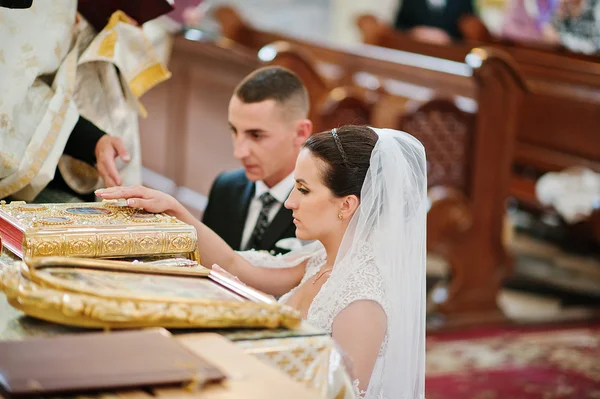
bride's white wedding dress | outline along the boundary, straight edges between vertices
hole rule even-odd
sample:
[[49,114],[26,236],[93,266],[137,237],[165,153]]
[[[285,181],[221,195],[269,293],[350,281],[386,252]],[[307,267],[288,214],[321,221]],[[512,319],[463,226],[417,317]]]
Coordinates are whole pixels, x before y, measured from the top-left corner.
[[[306,320],[311,325],[332,334],[332,327],[335,317],[345,308],[355,301],[364,300],[371,300],[380,304],[386,313],[388,308],[384,283],[378,269],[373,263],[372,249],[366,245],[360,256],[353,261],[351,265],[343,265],[347,270],[352,269],[352,273],[336,273],[335,269],[315,297],[309,307]],[[294,266],[308,259],[304,276],[300,284],[279,299],[279,303],[285,303],[299,287],[315,276],[320,271],[327,260],[325,251],[320,243],[310,244],[310,251],[303,251],[303,255],[286,259],[286,256],[274,256],[262,251],[247,251],[238,253],[255,266],[277,268]],[[387,336],[382,346],[371,378],[381,371],[382,364],[386,349]],[[359,381],[354,379],[353,383],[356,397],[363,397],[367,392],[358,390]]]
[[[332,272],[313,300],[307,312],[307,322],[331,333],[334,320],[341,311],[356,301],[375,301],[384,309],[387,321],[386,333],[366,392],[355,392],[366,399],[424,399],[425,349],[425,293],[427,186],[425,151],[421,143],[407,133],[386,129],[371,129],[378,134],[378,140],[372,152],[368,170],[361,189],[360,204],[349,223],[337,253]],[[291,267],[306,261],[306,270],[300,285],[305,283],[320,271],[326,260],[325,250],[319,241],[284,255],[273,256],[265,252],[250,251],[241,253],[253,266],[274,268]],[[297,287],[279,299],[285,303]],[[358,389],[358,380],[353,383]]]

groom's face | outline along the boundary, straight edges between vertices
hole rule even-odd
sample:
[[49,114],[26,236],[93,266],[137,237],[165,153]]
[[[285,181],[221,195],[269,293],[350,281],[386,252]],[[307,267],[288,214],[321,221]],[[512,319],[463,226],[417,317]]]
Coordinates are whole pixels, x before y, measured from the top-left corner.
[[286,115],[281,105],[274,100],[267,100],[255,103],[244,103],[237,96],[233,96],[229,105],[229,123],[232,133],[234,152],[234,157],[241,162],[250,181],[263,180],[269,188],[278,183],[293,171],[296,158],[300,148],[307,136],[301,133],[301,121],[295,120]]

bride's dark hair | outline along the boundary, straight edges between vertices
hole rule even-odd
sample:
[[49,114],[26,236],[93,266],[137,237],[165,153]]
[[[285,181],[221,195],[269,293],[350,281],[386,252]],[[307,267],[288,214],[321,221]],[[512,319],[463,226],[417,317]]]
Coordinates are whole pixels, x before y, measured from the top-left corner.
[[308,138],[304,145],[314,156],[323,161],[323,166],[321,173],[324,184],[331,190],[334,196],[341,197],[348,195],[355,195],[360,198],[361,191],[370,163],[371,154],[379,137],[373,130],[365,126],[348,125],[316,134]]

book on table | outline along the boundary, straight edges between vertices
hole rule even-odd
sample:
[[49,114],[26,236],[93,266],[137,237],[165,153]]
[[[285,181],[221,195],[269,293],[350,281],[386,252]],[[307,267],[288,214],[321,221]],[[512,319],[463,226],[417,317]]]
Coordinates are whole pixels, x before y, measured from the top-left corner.
[[166,214],[154,214],[128,207],[124,202],[108,201],[97,203],[31,204],[19,201],[8,203],[3,201],[0,205],[0,233],[4,247],[22,259],[29,257],[61,256],[91,258],[120,258],[146,256],[185,256],[191,259],[197,259],[197,234],[194,227]]
[[192,383],[198,388],[209,382],[220,381],[226,377],[221,370],[208,362],[175,339],[167,330],[161,328],[107,333],[69,334],[53,337],[0,342],[0,392],[9,397],[39,396],[49,394],[70,393],[171,385],[180,386]]

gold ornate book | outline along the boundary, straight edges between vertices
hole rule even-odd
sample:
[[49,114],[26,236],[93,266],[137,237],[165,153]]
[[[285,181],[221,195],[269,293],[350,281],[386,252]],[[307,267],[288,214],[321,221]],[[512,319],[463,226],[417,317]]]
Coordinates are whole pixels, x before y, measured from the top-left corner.
[[290,307],[280,304],[271,296],[249,287],[225,274],[205,268],[192,261],[187,261],[188,266],[175,266],[174,261],[142,262],[128,262],[121,260],[78,258],[71,257],[40,257],[10,262],[0,266],[0,291],[4,292],[9,304],[33,317],[59,324],[87,328],[143,328],[147,327],[220,329],[225,328],[297,328],[301,322],[300,312]]
[[0,233],[3,245],[9,250],[22,259],[30,257],[62,256],[96,258],[120,258],[136,256],[165,255],[184,255],[192,259],[197,259],[197,234],[194,227],[166,214],[153,214],[140,210],[130,208],[118,201],[107,201],[100,203],[33,204],[17,201],[9,203],[2,201],[0,205]]

